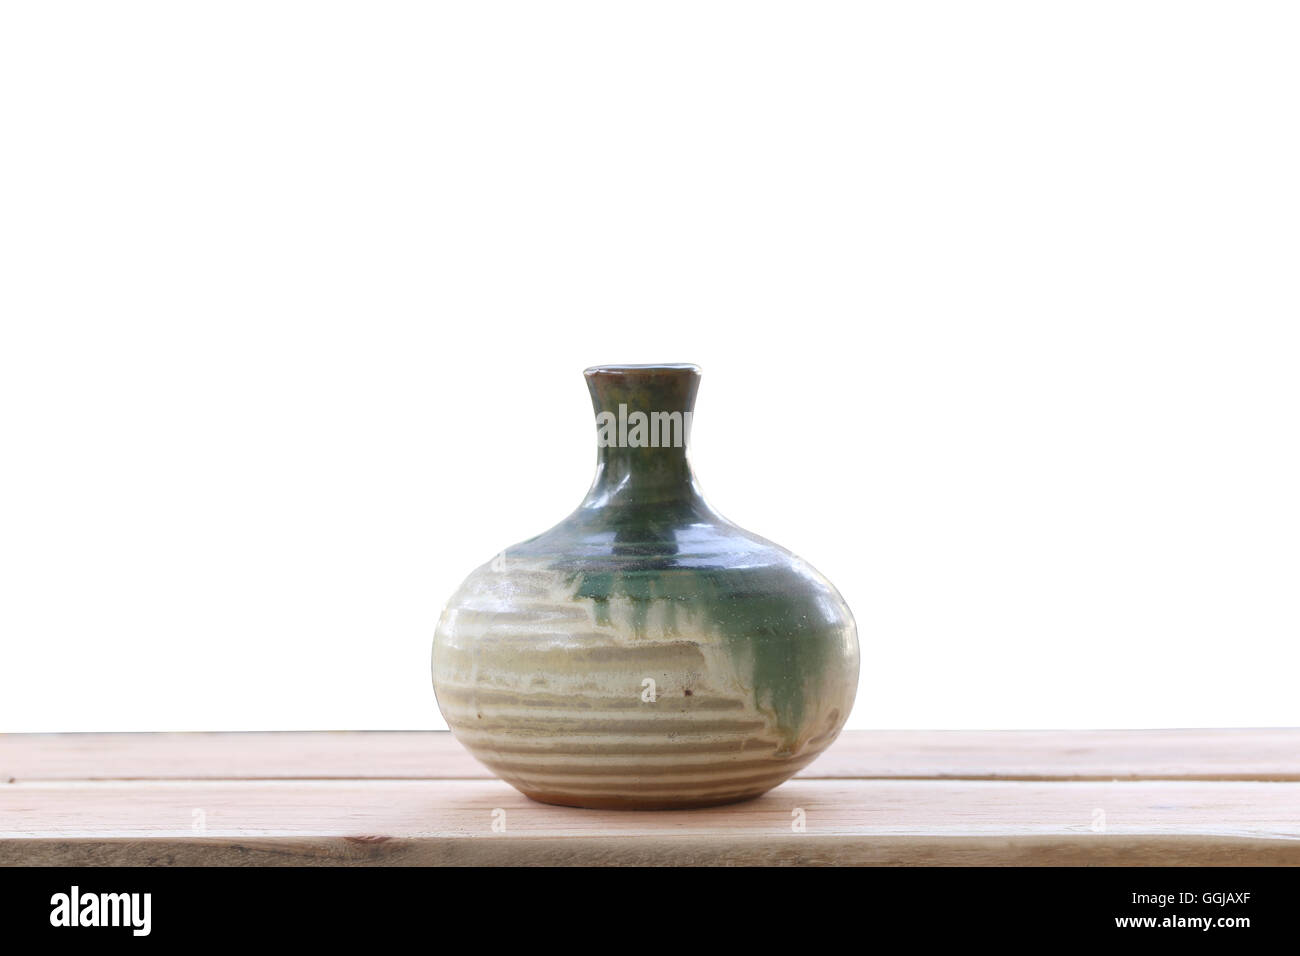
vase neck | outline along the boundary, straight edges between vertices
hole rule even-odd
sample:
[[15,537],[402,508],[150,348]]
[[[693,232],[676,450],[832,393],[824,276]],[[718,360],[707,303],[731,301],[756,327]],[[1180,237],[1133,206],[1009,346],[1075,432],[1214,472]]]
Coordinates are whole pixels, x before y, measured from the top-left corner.
[[595,480],[582,506],[655,505],[702,503],[689,462],[687,446],[700,373],[694,365],[613,365],[588,368],[585,373],[596,417],[597,465]]

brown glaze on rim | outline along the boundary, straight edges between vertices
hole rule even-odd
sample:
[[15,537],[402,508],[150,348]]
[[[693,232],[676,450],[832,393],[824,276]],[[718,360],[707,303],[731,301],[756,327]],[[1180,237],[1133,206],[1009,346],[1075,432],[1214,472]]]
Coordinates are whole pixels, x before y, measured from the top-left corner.
[[690,363],[652,363],[650,364],[605,364],[590,367],[584,370],[584,375],[589,378],[596,376],[628,376],[645,377],[663,375],[679,375],[683,373],[693,373],[697,376],[701,374],[700,366]]

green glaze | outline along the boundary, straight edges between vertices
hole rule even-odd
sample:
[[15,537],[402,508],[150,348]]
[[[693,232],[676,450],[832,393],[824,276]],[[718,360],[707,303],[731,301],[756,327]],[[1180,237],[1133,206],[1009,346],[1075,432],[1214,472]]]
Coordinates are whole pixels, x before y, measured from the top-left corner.
[[[691,628],[712,627],[722,636],[737,668],[747,675],[758,707],[774,716],[785,753],[798,747],[810,699],[822,694],[826,680],[851,660],[856,675],[856,637],[845,625],[843,601],[830,585],[791,553],[733,524],[711,509],[700,493],[684,447],[598,447],[597,477],[576,513],[547,532],[507,551],[511,555],[544,557],[572,583],[572,600],[594,602],[599,623],[609,625],[611,600],[625,600],[635,632],[643,636],[653,615],[672,634],[689,615]],[[696,366],[601,366],[585,372],[595,411],[618,415],[620,405],[632,411],[692,413],[700,375]]]
[[598,454],[595,481],[576,511],[548,532],[506,550],[468,577],[443,611],[434,639],[433,676],[440,707],[452,731],[480,760],[523,793],[544,802],[586,807],[657,809],[708,806],[756,797],[801,770],[835,738],[847,718],[857,689],[858,651],[853,618],[835,588],[797,557],[719,516],[703,499],[690,467],[685,438],[699,382],[699,370],[691,365],[601,366],[585,372],[596,414]]

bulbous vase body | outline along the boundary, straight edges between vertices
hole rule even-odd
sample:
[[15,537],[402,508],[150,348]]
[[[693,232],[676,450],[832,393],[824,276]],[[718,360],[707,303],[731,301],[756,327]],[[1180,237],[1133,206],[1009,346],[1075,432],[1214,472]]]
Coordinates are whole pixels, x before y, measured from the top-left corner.
[[605,366],[586,371],[598,418],[597,479],[574,514],[544,534],[507,549],[471,574],[444,609],[434,638],[433,679],[438,705],[454,735],[486,766],[526,795],[543,802],[583,807],[657,809],[706,806],[757,797],[806,766],[838,736],[854,701],[860,663],[852,614],[832,585],[793,554],[723,519],[704,502],[691,475],[685,445],[699,374],[695,366]]

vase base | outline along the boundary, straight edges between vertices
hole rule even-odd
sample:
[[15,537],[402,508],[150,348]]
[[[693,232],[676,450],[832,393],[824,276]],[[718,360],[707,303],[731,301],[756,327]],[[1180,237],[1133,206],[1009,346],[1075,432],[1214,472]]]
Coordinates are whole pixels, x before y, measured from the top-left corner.
[[753,800],[768,792],[769,788],[720,797],[673,799],[669,797],[658,797],[575,795],[524,790],[520,790],[525,796],[539,803],[587,809],[641,811],[686,810],[713,807]]

